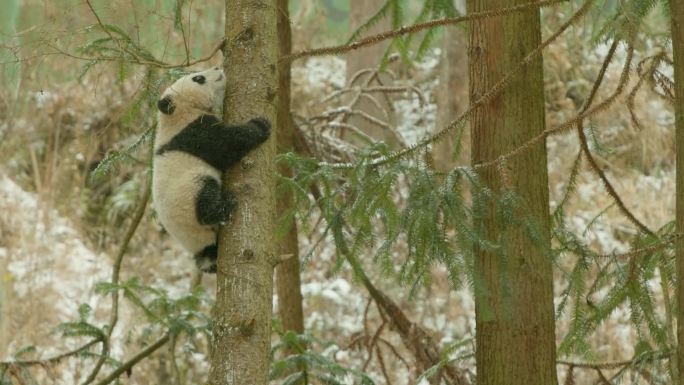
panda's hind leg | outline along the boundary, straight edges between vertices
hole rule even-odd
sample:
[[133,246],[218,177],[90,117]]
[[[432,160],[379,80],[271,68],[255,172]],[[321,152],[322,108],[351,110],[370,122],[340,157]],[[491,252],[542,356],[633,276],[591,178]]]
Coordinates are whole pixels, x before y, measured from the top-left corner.
[[217,254],[218,250],[216,244],[213,244],[206,247],[196,254],[195,254],[194,258],[197,266],[202,272],[207,273],[216,273],[217,269]]
[[220,183],[213,177],[205,176],[200,181],[201,187],[196,197],[196,215],[199,223],[203,225],[213,225],[225,222],[230,218],[230,215],[236,205],[236,201],[234,196],[231,192],[222,193]]

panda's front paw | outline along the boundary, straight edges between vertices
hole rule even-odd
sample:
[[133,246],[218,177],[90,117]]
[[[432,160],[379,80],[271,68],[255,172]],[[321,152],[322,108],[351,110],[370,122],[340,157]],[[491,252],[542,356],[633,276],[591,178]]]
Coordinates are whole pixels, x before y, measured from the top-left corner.
[[255,118],[251,119],[249,123],[252,124],[257,127],[257,128],[260,132],[262,140],[266,140],[270,135],[271,129],[271,124],[266,118],[260,117]]

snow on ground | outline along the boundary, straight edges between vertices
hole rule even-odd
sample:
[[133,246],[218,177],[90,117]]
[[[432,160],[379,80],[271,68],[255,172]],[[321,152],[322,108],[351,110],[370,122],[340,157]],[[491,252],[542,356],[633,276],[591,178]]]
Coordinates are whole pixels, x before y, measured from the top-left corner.
[[[107,280],[111,266],[105,255],[94,252],[80,241],[81,236],[67,219],[59,216],[56,211],[42,205],[35,196],[23,190],[4,174],[0,174],[0,227],[0,273],[3,278],[0,291],[0,301],[2,313],[0,317],[0,360],[10,359],[12,354],[26,346],[35,346],[37,357],[49,357],[76,347],[84,342],[73,339],[64,340],[53,330],[61,322],[77,320],[79,306],[84,303],[96,309],[103,298],[93,294],[92,289],[97,282]],[[84,367],[81,361],[70,360],[67,370],[58,371],[59,384],[72,384],[77,379],[73,375],[82,371]]]

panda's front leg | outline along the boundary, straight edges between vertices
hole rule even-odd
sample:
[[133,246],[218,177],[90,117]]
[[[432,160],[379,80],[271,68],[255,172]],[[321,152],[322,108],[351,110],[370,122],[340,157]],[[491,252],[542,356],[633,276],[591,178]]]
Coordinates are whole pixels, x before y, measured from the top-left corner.
[[214,225],[227,222],[231,214],[237,203],[234,194],[230,192],[222,193],[220,183],[213,177],[206,176],[201,178],[200,182],[200,188],[196,197],[196,214],[198,222],[203,225]]

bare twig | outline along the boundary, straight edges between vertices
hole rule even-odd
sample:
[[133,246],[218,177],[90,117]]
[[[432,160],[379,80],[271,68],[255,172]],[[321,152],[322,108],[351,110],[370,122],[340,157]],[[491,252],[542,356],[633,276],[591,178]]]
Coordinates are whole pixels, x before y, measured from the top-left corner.
[[[402,148],[408,147],[406,141],[402,136],[390,123],[390,114],[388,110],[391,106],[390,100],[385,107],[374,95],[380,94],[384,96],[397,93],[416,94],[422,108],[426,103],[426,98],[417,87],[410,85],[396,85],[388,86],[381,83],[379,75],[387,73],[392,79],[396,76],[387,71],[383,71],[373,68],[366,68],[355,73],[345,87],[330,94],[323,99],[322,103],[329,102],[334,99],[340,99],[344,96],[351,95],[341,106],[326,110],[322,113],[306,119],[307,128],[303,136],[311,145],[314,155],[323,160],[331,160],[331,158],[340,158],[339,154],[345,154],[341,157],[353,160],[358,149],[353,142],[344,140],[346,131],[351,132],[365,142],[369,144],[375,143],[375,139],[353,124],[349,123],[350,117],[357,117],[383,130],[389,131],[396,140],[396,144]],[[365,111],[356,108],[361,100],[370,100],[383,116],[377,117]],[[337,135],[329,133],[330,128],[337,129]],[[333,147],[338,151],[329,151]]]

